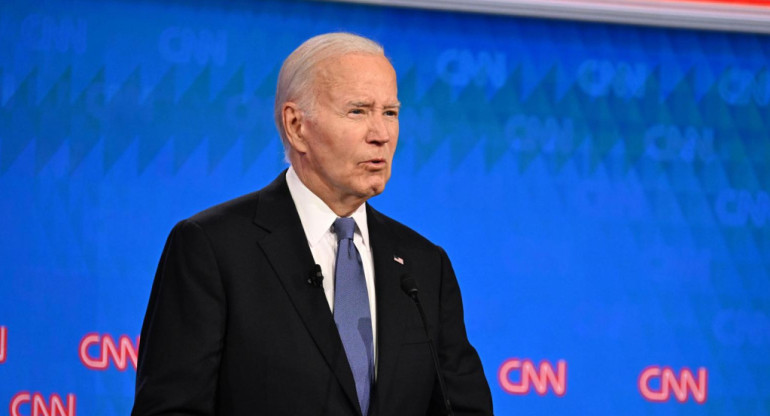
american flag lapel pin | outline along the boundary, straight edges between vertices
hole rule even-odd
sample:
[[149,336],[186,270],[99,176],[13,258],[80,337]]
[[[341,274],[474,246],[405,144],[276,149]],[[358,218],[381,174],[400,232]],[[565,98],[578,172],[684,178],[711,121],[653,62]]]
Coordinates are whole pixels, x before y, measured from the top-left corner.
[[404,265],[404,261],[401,257],[394,255],[393,260],[398,263],[402,265]]

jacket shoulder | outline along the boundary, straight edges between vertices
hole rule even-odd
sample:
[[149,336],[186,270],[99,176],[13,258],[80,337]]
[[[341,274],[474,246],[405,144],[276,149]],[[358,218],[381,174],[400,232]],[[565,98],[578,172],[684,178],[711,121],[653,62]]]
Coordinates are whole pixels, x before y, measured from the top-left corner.
[[226,221],[251,221],[254,215],[261,191],[255,191],[215,205],[201,211],[183,221],[196,223],[203,227],[210,226]]
[[368,215],[372,217],[370,221],[376,221],[381,226],[389,231],[394,238],[402,244],[408,247],[430,250],[440,249],[440,247],[410,227],[378,211],[369,205],[369,210]]
[[[252,223],[255,218],[255,214],[260,201],[265,201],[268,205],[277,206],[280,210],[285,204],[285,199],[290,198],[286,184],[284,171],[271,183],[261,189],[212,206],[190,217],[182,222],[193,222],[204,228],[220,225]],[[281,201],[277,205],[275,201]]]

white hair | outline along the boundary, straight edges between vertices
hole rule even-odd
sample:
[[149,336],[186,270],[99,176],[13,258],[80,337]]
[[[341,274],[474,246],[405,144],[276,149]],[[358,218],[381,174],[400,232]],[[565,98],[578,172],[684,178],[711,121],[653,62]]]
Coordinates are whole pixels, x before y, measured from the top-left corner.
[[374,41],[358,35],[342,32],[334,32],[315,36],[305,41],[286,58],[279,72],[274,107],[274,115],[276,126],[280,135],[287,157],[289,147],[283,123],[283,106],[287,101],[295,102],[304,113],[311,114],[315,102],[314,89],[319,64],[326,59],[340,57],[347,54],[364,54],[385,56],[383,47]]

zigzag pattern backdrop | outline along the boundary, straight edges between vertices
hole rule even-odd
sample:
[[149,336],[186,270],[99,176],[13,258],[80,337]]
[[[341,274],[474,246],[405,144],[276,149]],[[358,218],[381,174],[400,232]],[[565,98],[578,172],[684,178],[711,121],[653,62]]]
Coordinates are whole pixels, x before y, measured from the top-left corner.
[[237,2],[83,1],[7,1],[0,4],[0,259],[0,404],[13,415],[127,415],[132,404],[137,340],[155,268],[167,233],[175,222],[213,204],[262,187],[283,168],[282,151],[271,118],[275,81],[282,59],[303,40],[318,33],[339,30],[361,33],[383,43],[399,74],[402,131],[389,190],[371,203],[445,247],[453,260],[464,295],[469,335],[482,356],[498,414],[668,414],[770,415],[770,40],[767,36],[661,29],[293,1]]

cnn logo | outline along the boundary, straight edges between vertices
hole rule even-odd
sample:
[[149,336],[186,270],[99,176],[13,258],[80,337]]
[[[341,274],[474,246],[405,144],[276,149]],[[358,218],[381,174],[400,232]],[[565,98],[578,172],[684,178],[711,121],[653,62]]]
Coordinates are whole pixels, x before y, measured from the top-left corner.
[[96,333],[89,333],[82,338],[79,347],[79,354],[81,362],[89,369],[100,370],[106,370],[111,361],[119,371],[125,371],[128,367],[130,362],[135,371],[137,365],[137,354],[139,341],[139,337],[136,338],[136,344],[132,342],[131,338],[125,335],[121,335],[116,343],[113,337],[108,334],[101,336]]
[[65,403],[60,396],[55,393],[51,395],[49,400],[46,400],[42,394],[24,391],[16,394],[12,399],[10,405],[10,416],[76,416],[76,398],[74,394],[67,394]]
[[691,370],[685,367],[681,369],[678,375],[669,367],[653,366],[649,366],[642,371],[638,380],[638,387],[640,392],[645,399],[654,402],[664,402],[670,400],[672,395],[681,403],[686,402],[690,393],[696,403],[703,404],[707,399],[708,377],[707,369],[703,367],[698,368],[696,377]]
[[[498,372],[498,380],[501,387],[508,393],[516,395],[525,395],[530,393],[534,389],[541,396],[545,395],[550,388],[556,396],[562,397],[566,392],[567,372],[567,365],[566,361],[562,360],[557,361],[555,371],[553,366],[550,362],[543,360],[537,367],[532,360],[526,359],[522,360],[514,358],[504,361]],[[515,373],[518,373],[518,381],[513,381],[510,376]]]

